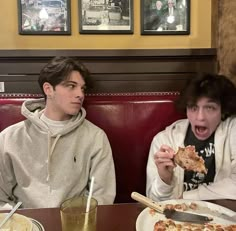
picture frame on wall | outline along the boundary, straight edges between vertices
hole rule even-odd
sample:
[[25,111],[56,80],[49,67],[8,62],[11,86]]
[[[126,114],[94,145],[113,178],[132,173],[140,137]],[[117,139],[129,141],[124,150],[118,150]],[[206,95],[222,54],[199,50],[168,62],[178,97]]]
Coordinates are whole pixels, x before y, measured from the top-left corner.
[[71,6],[70,0],[18,0],[18,26],[19,34],[24,35],[71,35]]
[[190,35],[190,0],[141,0],[141,34],[144,35]]
[[78,0],[79,2],[78,7],[79,5],[79,32],[82,34],[133,34],[133,0]]

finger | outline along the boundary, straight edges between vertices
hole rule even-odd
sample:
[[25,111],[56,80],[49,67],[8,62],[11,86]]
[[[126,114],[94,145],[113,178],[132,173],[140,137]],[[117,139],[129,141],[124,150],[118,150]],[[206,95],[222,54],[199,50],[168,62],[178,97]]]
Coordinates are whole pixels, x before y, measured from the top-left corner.
[[171,149],[168,145],[163,144],[162,146],[161,144],[160,151],[165,152]]
[[158,152],[154,154],[154,159],[162,158],[171,159],[174,157],[174,153],[170,153],[167,151],[162,152],[164,151],[158,151]]
[[175,167],[175,162],[174,164],[173,160],[164,158],[159,158],[155,160],[155,164],[158,165],[170,166]]
[[169,146],[164,144],[164,145],[161,146],[160,149],[161,152],[165,152],[169,153],[173,155],[175,154],[175,151]]

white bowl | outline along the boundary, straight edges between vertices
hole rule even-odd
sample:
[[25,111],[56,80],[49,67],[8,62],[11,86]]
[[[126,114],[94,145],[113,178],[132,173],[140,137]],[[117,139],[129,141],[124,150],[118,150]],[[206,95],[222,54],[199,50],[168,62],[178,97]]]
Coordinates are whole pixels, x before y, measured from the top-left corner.
[[[11,231],[9,230],[18,231],[32,231],[33,229],[33,224],[30,218],[27,217],[16,213],[0,228],[0,231]],[[0,223],[7,215],[7,213],[0,213]]]

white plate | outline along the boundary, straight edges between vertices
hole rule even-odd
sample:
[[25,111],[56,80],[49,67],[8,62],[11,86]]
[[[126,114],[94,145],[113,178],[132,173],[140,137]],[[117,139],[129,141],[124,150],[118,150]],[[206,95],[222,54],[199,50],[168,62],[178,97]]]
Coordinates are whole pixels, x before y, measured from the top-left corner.
[[[185,212],[189,212],[213,217],[213,221],[209,223],[215,223],[225,225],[235,224],[235,222],[227,220],[221,217],[219,217],[222,213],[231,217],[236,215],[236,213],[233,211],[224,207],[212,203],[201,201],[179,200],[170,200],[166,201],[160,202],[160,204],[178,204],[185,203],[186,205],[190,205],[192,201],[198,205],[198,209],[194,212],[193,210],[188,210]],[[138,231],[142,231],[153,230],[154,228],[155,223],[159,220],[164,220],[166,219],[164,215],[156,212],[154,213],[150,213],[150,208],[145,208],[139,215],[136,221],[136,230]],[[180,222],[175,222],[178,223]]]
[[[20,219],[23,223],[24,225],[27,221],[29,222],[31,221],[33,225],[32,226],[32,231],[45,231],[45,230],[41,223],[38,221],[29,217],[27,217],[23,215],[16,213],[12,216],[15,216],[16,221],[20,221]],[[1,219],[7,215],[6,213],[0,213],[0,219]],[[0,230],[2,230],[1,227]],[[31,227],[31,224],[30,225]]]
[[36,220],[31,218],[31,220],[33,224],[33,230],[31,231],[45,231],[44,227],[42,225],[39,221]]
[[[33,227],[33,223],[32,225],[31,219],[23,215],[16,213],[14,213],[10,218],[4,225],[4,226],[0,228],[0,230],[8,230],[12,229],[21,230],[31,230]],[[8,214],[9,213],[0,213],[0,220],[2,221]]]

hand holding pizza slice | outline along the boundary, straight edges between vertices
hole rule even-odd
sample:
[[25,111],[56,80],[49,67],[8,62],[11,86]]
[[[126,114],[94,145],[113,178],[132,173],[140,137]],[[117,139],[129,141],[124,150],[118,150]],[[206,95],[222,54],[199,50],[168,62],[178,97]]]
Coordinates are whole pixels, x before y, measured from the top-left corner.
[[179,147],[178,151],[177,152],[174,157],[174,162],[184,169],[188,171],[192,171],[202,173],[207,174],[207,170],[205,166],[205,162],[202,157],[198,155],[198,154],[195,150],[195,146],[190,145],[183,148]]

